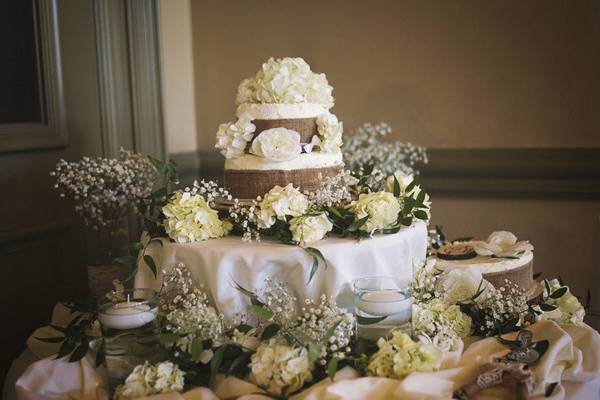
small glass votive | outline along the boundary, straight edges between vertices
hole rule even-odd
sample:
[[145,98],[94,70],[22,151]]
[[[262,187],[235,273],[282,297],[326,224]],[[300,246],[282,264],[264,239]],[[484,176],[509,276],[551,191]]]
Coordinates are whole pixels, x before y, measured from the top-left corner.
[[354,296],[354,307],[357,320],[357,337],[374,341],[379,338],[388,335],[391,330],[398,329],[405,331],[410,334],[412,313],[412,306],[411,283],[402,281],[396,278],[387,276],[375,276],[355,279],[352,285]]
[[109,389],[112,393],[118,384],[122,383],[136,365],[142,364],[147,360],[151,362],[159,361],[160,355],[158,309],[158,296],[155,290],[149,289],[130,289],[116,292],[112,292],[99,302],[99,313],[98,318],[101,325],[102,333],[105,349],[105,360],[108,376]]

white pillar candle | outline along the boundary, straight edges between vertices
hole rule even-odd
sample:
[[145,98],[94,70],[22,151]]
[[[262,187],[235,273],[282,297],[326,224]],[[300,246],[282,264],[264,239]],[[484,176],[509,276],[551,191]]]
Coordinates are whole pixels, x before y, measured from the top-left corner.
[[152,308],[150,305],[135,301],[125,301],[123,302],[114,304],[99,313],[99,321],[104,327],[121,330],[137,328],[145,325],[153,321],[156,317],[157,311],[157,307]]
[[375,290],[363,293],[360,297],[355,297],[355,306],[361,311],[373,316],[388,316],[398,314],[406,314],[410,316],[412,304],[412,297],[408,297],[400,292],[388,290]]

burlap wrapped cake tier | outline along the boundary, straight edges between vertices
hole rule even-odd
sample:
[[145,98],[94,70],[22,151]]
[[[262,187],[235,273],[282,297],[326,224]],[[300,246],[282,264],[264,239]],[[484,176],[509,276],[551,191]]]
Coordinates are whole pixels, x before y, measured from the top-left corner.
[[257,119],[252,121],[256,128],[254,135],[255,139],[262,131],[270,129],[282,127],[288,129],[298,132],[300,135],[300,143],[310,143],[313,136],[318,134],[317,118],[295,118],[293,119],[271,119],[273,120]]
[[525,290],[529,290],[533,284],[533,260],[521,266],[504,271],[496,272],[482,273],[483,277],[495,287],[498,288],[504,285],[506,279],[518,285]]
[[304,191],[313,191],[318,189],[322,186],[324,178],[336,176],[342,169],[342,165],[305,169],[287,170],[225,170],[224,175],[224,183],[234,198],[243,199],[253,199],[259,196],[263,196],[276,185],[285,186],[290,183]]

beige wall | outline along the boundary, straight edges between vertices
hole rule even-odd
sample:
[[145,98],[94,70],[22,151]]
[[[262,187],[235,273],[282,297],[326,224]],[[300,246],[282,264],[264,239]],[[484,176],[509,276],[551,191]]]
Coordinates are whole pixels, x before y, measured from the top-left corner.
[[192,44],[192,28],[190,0],[160,0],[160,32],[162,68],[162,80],[164,104],[165,128],[167,139],[167,150],[172,153],[196,150],[197,145],[196,108],[193,82],[194,80]]
[[[365,121],[389,121],[395,129],[394,138],[437,148],[528,147],[600,147],[600,113],[595,112],[600,102],[600,4],[589,1],[363,1],[274,1],[270,0],[236,1],[193,0],[191,4],[194,74],[198,149],[212,149],[217,125],[235,117],[234,99],[238,83],[256,71],[269,56],[302,56],[319,72],[325,72],[334,88],[336,106],[333,110],[345,123],[347,130]],[[509,229],[536,245],[536,269],[551,277],[561,274],[578,295],[592,288],[594,309],[600,311],[600,203],[596,201],[574,201],[456,198],[434,196],[433,222],[446,226],[449,236],[472,234],[482,237],[497,229]],[[168,139],[192,142],[192,137]],[[178,0],[162,0],[170,4]]]
[[198,145],[203,149],[212,148],[217,125],[234,117],[234,98],[237,86],[244,77],[254,74],[264,60],[271,56],[302,56],[316,71],[325,72],[334,88],[336,106],[333,110],[349,129],[365,121],[389,121],[395,129],[396,138],[436,147],[477,147],[600,146],[600,119],[593,113],[600,101],[600,3],[589,1],[367,1],[327,0],[281,1],[269,0],[235,1],[193,0],[192,5],[193,35],[198,121]]

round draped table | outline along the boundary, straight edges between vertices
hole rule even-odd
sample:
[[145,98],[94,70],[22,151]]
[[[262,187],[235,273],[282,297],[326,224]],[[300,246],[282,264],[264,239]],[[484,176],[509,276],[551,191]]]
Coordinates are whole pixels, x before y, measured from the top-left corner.
[[[327,269],[322,265],[308,285],[313,260],[312,256],[299,246],[286,245],[268,240],[246,243],[236,236],[181,245],[164,239],[162,245],[153,242],[149,247],[147,253],[152,255],[158,267],[166,271],[183,262],[191,271],[196,283],[202,284],[218,310],[227,316],[247,311],[249,302],[246,296],[234,289],[234,281],[248,290],[260,289],[268,277],[287,283],[299,301],[309,298],[316,298],[323,294],[334,297],[340,306],[352,310],[352,299],[351,282],[356,278],[379,275],[395,277],[408,285],[412,281],[413,267],[425,261],[427,245],[427,228],[423,222],[418,221],[394,234],[380,235],[360,240],[335,237],[327,238],[311,245],[322,253],[327,262]],[[157,280],[148,267],[143,264],[135,279],[135,286],[158,289],[162,281],[160,275]]]

